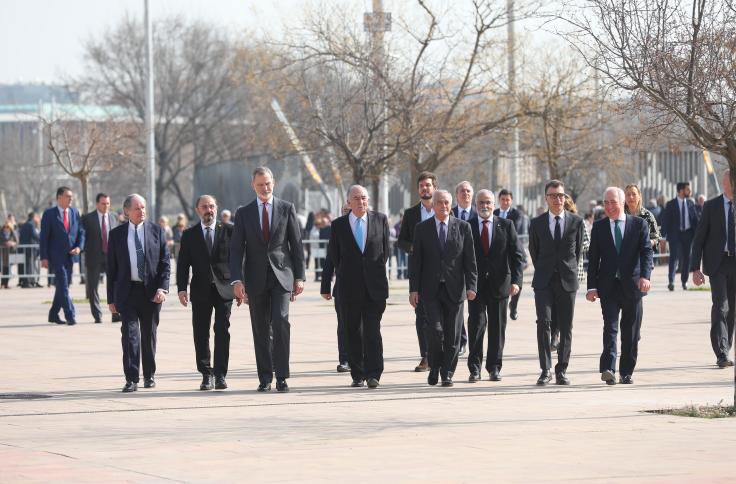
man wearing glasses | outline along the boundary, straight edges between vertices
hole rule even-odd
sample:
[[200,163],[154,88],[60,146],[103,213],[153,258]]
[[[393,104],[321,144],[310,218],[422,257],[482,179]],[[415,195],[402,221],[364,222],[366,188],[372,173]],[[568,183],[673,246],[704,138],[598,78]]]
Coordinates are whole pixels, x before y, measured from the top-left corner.
[[540,365],[542,372],[536,384],[545,385],[551,381],[551,323],[554,314],[560,333],[560,341],[558,347],[558,362],[555,368],[556,385],[569,385],[570,381],[566,375],[570,355],[575,297],[579,286],[577,271],[578,263],[583,251],[583,218],[564,210],[564,184],[558,180],[550,180],[545,187],[545,199],[549,209],[531,221],[529,229],[529,251],[535,270],[532,284],[535,294],[535,302],[537,317],[537,339]]

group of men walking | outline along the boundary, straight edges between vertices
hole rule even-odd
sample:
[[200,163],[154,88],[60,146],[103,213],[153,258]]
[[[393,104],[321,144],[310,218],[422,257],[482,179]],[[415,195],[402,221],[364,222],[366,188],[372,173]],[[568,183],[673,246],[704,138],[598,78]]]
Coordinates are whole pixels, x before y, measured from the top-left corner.
[[[501,206],[497,209],[493,192],[483,189],[475,193],[468,181],[456,186],[457,206],[450,192],[438,189],[437,176],[426,171],[417,178],[420,203],[406,210],[397,243],[409,254],[409,302],[415,310],[415,324],[421,359],[415,371],[428,371],[428,385],[452,386],[459,355],[468,349],[469,383],[481,380],[483,361],[490,381],[501,381],[507,317],[518,318],[515,301],[522,288],[526,256],[519,240],[509,190],[500,191]],[[177,261],[176,279],[179,303],[192,306],[192,325],[197,370],[202,374],[201,390],[227,389],[230,316],[233,302],[249,306],[260,392],[270,391],[275,376],[277,391],[288,392],[290,340],[289,305],[304,290],[305,268],[300,229],[293,204],[273,197],[275,181],[270,169],[261,166],[252,173],[252,185],[257,199],[237,210],[233,224],[216,221],[217,202],[211,195],[200,195],[195,204],[201,222],[184,231]],[[57,205],[43,214],[41,236],[41,264],[53,272],[58,283],[48,321],[59,323],[62,309],[68,325],[75,322],[74,308],[67,289],[73,262],[83,248],[87,254],[87,293],[96,323],[102,319],[97,289],[101,272],[107,274],[107,298],[110,311],[121,323],[125,392],[137,391],[141,363],[145,388],[155,387],[156,336],[160,310],[169,290],[170,258],[163,229],[146,218],[146,199],[136,194],[126,197],[123,208],[128,221],[119,225],[109,214],[110,197],[98,194],[95,211],[82,218],[71,206],[72,191],[62,186],[57,192]],[[337,370],[351,372],[352,387],[378,388],[383,371],[383,346],[380,327],[388,296],[386,263],[390,255],[389,227],[386,215],[370,210],[367,189],[357,184],[350,188],[344,214],[333,222],[327,251],[329,270],[335,273],[335,292],[324,279],[319,293],[326,299],[335,298],[339,338],[347,359]],[[643,312],[642,299],[650,289],[652,250],[646,221],[624,212],[624,191],[612,186],[604,192],[605,218],[594,223],[589,238],[586,300],[600,300],[603,319],[603,349],[600,360],[601,380],[615,385],[619,332],[621,344],[618,383],[633,384]],[[553,179],[545,185],[546,211],[529,222],[529,254],[535,269],[532,284],[535,302],[540,375],[536,384],[570,385],[567,370],[571,353],[575,298],[579,285],[578,268],[588,238],[582,218],[565,209],[564,183]],[[708,202],[693,237],[691,267],[695,284],[702,284],[707,273],[714,288],[711,339],[721,368],[733,364],[728,358],[733,336],[734,253],[736,249],[729,183],[721,196]],[[558,329],[557,360],[553,368],[553,328]],[[210,326],[214,311],[214,361],[210,351]],[[467,333],[464,326],[464,300],[468,301]],[[486,330],[489,336],[485,353],[483,346]]]

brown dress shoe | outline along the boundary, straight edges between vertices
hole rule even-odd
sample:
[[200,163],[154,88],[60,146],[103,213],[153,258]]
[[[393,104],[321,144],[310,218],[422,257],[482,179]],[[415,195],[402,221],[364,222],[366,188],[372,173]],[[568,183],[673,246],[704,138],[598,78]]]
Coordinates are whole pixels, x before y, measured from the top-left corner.
[[428,362],[426,357],[421,359],[420,363],[416,366],[414,371],[417,372],[424,372],[429,370]]

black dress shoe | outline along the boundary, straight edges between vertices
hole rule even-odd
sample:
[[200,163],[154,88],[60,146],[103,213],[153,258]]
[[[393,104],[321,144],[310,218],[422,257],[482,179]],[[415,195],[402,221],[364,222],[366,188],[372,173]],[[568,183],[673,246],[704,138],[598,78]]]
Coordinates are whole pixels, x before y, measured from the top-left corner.
[[120,322],[122,321],[121,317],[119,313],[115,313],[113,314],[112,315],[112,323]]
[[730,366],[734,366],[734,362],[726,357],[721,357],[723,358],[719,358],[717,362],[717,366],[720,368],[726,368]]
[[49,323],[62,324],[66,324],[66,321],[63,320],[58,317],[52,318],[54,317],[50,317],[48,321]]
[[210,375],[204,375],[203,378],[202,382],[199,389],[202,391],[206,391],[214,389],[213,388],[213,377]]
[[451,378],[449,377],[448,377],[444,379],[443,378],[441,386],[444,387],[451,387],[453,386],[453,382]]
[[101,319],[95,319],[94,322],[96,324],[100,324],[102,323]]
[[621,376],[620,381],[621,384],[633,384],[634,382],[631,375],[624,375],[626,376]]
[[605,382],[606,382],[607,385],[615,385],[616,383],[615,375],[613,371],[609,370],[606,370],[601,373],[601,380]]
[[669,291],[674,291],[674,284],[670,283],[669,285],[668,283],[668,287],[667,285]]
[[151,378],[146,378],[144,381],[144,388],[154,388],[156,385],[156,383],[152,376]]
[[546,385],[551,381],[552,377],[550,370],[542,370],[541,374],[536,383],[537,385],[542,386]]
[[370,378],[367,380],[367,384],[368,388],[374,389],[378,387],[379,385],[379,381],[375,378]]
[[227,389],[228,387],[225,377],[221,375],[215,377],[215,389],[222,390]]
[[475,383],[481,380],[481,378],[480,373],[474,372],[475,373],[471,373],[468,379],[468,382],[473,383]]
[[67,325],[72,326],[72,325],[76,325],[76,321],[74,319],[71,319],[67,320]]
[[685,291],[689,290],[688,289],[688,285],[687,283],[683,283],[682,285],[682,289]]
[[338,373],[341,373],[350,372],[350,367],[348,363],[346,362],[342,362],[338,364],[336,369]]
[[433,386],[437,384],[439,380],[439,368],[431,368],[427,380],[428,384]]
[[138,383],[130,381],[132,382],[126,382],[126,383],[122,390],[123,393],[133,392],[137,391],[137,384]]
[[556,374],[556,384],[559,385],[570,385],[570,380],[564,373],[560,372]]
[[268,383],[260,383],[257,389],[258,392],[266,392],[271,390],[271,384],[270,382]]
[[363,387],[364,385],[364,381],[361,379],[353,379],[351,384],[350,385],[351,387],[356,388]]
[[277,378],[276,383],[276,390],[279,392],[288,392],[289,388],[285,378]]
[[492,381],[501,381],[502,378],[499,370],[494,368],[489,373],[489,380]]
[[518,312],[516,310],[512,310],[510,313],[510,318],[513,320],[517,320],[518,316]]

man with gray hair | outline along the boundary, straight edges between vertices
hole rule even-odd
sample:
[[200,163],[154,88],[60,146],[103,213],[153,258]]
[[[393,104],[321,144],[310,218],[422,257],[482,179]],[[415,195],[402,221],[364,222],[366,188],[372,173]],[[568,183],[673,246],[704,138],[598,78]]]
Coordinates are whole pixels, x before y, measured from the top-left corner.
[[606,217],[594,223],[591,230],[586,300],[593,302],[600,297],[604,325],[603,332],[603,349],[600,359],[601,379],[609,385],[616,384],[617,337],[619,329],[619,314],[621,334],[620,383],[633,384],[632,375],[636,364],[643,311],[642,298],[649,292],[653,258],[648,225],[644,219],[624,213],[625,194],[619,187],[608,187],[604,194],[604,209]]
[[427,380],[429,385],[436,385],[441,376],[443,386],[453,386],[452,378],[456,368],[460,346],[462,319],[457,317],[466,298],[471,301],[476,297],[477,271],[470,224],[449,215],[453,196],[445,190],[436,190],[432,196],[434,216],[416,225],[410,262],[410,304],[415,308],[421,302],[428,325],[427,332],[429,346],[428,353],[430,372]]
[[141,356],[145,388],[155,387],[157,327],[161,308],[169,289],[170,259],[165,233],[159,225],[146,220],[146,200],[136,193],[126,197],[123,207],[128,221],[111,230],[108,244],[107,259],[107,296],[110,312],[120,314],[122,322],[121,330],[122,334],[123,366],[126,382],[122,392],[136,392],[139,379],[139,364]]

